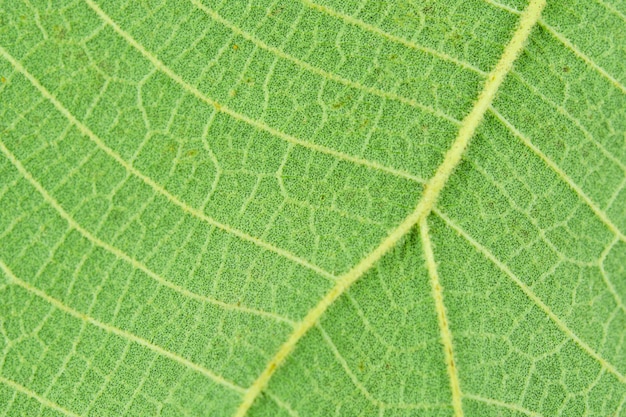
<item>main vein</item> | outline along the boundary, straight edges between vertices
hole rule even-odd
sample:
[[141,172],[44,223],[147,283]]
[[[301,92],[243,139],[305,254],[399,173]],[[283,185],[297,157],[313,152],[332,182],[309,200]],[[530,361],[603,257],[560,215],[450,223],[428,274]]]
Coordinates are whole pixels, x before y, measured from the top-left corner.
[[[540,26],[553,36],[557,40],[573,53],[576,57],[583,61],[590,67],[612,84],[617,89],[626,94],[626,87],[612,75],[585,54],[571,41],[564,35],[551,26],[541,18],[538,22]],[[483,0],[487,3],[513,14],[520,14],[520,12],[514,8],[503,4],[493,0]],[[612,8],[607,7],[607,9],[615,12],[617,11]],[[600,1],[599,1],[600,4],[607,5]]]
[[386,253],[422,219],[427,217],[433,208],[441,191],[460,162],[470,140],[492,102],[500,86],[523,48],[545,5],[546,0],[532,0],[522,15],[517,29],[492,72],[488,75],[484,87],[472,109],[463,121],[455,141],[447,152],[443,162],[425,186],[422,197],[414,211],[369,254],[345,274],[339,277],[334,287],[307,314],[295,327],[293,332],[276,353],[259,376],[245,393],[243,400],[236,412],[235,417],[245,416],[257,397],[266,386],[272,376],[293,350],[300,339],[312,328],[331,305],[356,281],[361,277]]

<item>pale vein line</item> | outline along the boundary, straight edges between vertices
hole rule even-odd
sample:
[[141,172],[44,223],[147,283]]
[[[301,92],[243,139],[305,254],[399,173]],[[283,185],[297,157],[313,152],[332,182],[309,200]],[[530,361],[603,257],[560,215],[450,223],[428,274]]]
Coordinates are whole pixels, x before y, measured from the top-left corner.
[[216,111],[226,114],[234,119],[245,123],[255,128],[266,132],[288,143],[292,143],[308,149],[359,165],[364,166],[370,169],[388,173],[398,177],[421,183],[423,179],[406,172],[354,156],[320,145],[303,140],[278,130],[264,123],[237,112],[208,97],[197,88],[188,83],[179,75],[172,70],[125,31],[92,0],[84,0],[93,11],[121,37],[144,56],[158,70],[166,75],[182,87],[187,92],[201,101],[214,107]]
[[488,76],[483,89],[471,111],[464,120],[457,137],[434,175],[425,186],[422,197],[415,210],[370,253],[349,271],[337,279],[336,285],[312,308],[294,330],[247,391],[235,415],[237,417],[244,417],[255,400],[267,384],[276,370],[290,354],[298,342],[318,321],[326,311],[353,283],[370,270],[372,266],[422,219],[431,212],[441,191],[454,170],[460,162],[463,154],[470,140],[494,98],[499,87],[512,67],[513,63],[519,55],[532,29],[538,20],[545,5],[545,0],[532,0],[520,19],[518,27],[492,72]]
[[156,345],[149,341],[129,332],[99,321],[64,304],[59,300],[50,296],[44,292],[17,277],[13,273],[4,262],[0,259],[0,268],[8,278],[10,283],[16,284],[31,293],[44,300],[54,307],[84,322],[86,322],[106,332],[117,336],[130,342],[138,344],[162,356],[172,360],[182,365],[190,370],[194,371],[209,378],[215,382],[236,392],[242,393],[246,390],[221,376],[214,373],[206,368],[161,347]]
[[361,382],[350,368],[348,363],[339,350],[331,338],[321,325],[317,324],[317,328],[334,356],[357,389],[361,392],[364,397],[374,405],[384,409],[396,409],[411,410],[442,407],[450,407],[446,404],[428,404],[412,403],[390,404],[376,398]]
[[[558,32],[544,21],[540,19],[538,24],[547,31],[555,38],[570,50],[577,57],[583,61],[611,83],[612,85],[626,94],[626,87],[623,85],[616,79],[597,64],[590,58],[581,51],[569,40],[565,36]],[[521,14],[518,10],[515,9],[492,0],[483,0],[488,3],[514,14]]]
[[562,332],[579,346],[585,352],[599,363],[603,369],[614,375],[622,384],[626,384],[626,377],[622,374],[610,363],[602,357],[572,331],[535,293],[502,262],[497,258],[485,247],[472,237],[463,229],[454,223],[452,220],[439,210],[435,209],[434,212],[452,229],[462,237],[481,254],[495,265],[514,282],[535,305],[541,309],[555,324]]
[[509,12],[513,14],[520,15],[521,13],[520,11],[514,8],[504,4],[497,2],[493,0],[482,0],[486,3],[491,5]]
[[580,50],[570,41],[563,35],[546,23],[541,20],[540,25],[578,57],[595,70],[612,84],[613,86],[622,91],[622,93],[626,94],[626,87],[623,85],[615,78],[606,71]]
[[345,358],[341,354],[333,341],[320,324],[317,327],[324,340],[330,349],[334,357],[344,370],[354,385],[369,402],[377,406],[382,407],[388,405],[376,398],[375,398],[359,380],[350,368]]
[[625,394],[622,399],[622,400],[619,405],[615,414],[616,416],[620,416],[623,408],[626,403],[626,394]]
[[596,0],[597,3],[601,5],[614,14],[619,17],[625,22],[626,22],[626,16],[612,5],[602,0]]
[[626,306],[623,301],[617,290],[610,279],[609,280],[609,275],[606,271],[604,266],[606,259],[613,248],[617,244],[619,240],[618,238],[615,238],[605,249],[601,254],[598,263],[601,274],[604,282],[607,287],[613,296],[616,303],[619,308],[626,314]]
[[9,149],[0,140],[0,150],[5,156],[15,167],[18,171],[43,197],[44,201],[54,208],[58,213],[69,225],[73,229],[77,231],[93,244],[102,248],[131,265],[135,268],[140,270],[160,284],[177,292],[186,297],[205,303],[209,303],[218,306],[227,310],[233,310],[270,318],[277,321],[287,323],[293,326],[293,321],[273,313],[268,312],[234,304],[230,304],[219,300],[197,294],[177,285],[162,277],[150,269],[144,264],[129,256],[119,249],[103,241],[81,226],[45,189],[21,163]]
[[386,32],[379,28],[352,16],[342,13],[327,6],[321,5],[308,0],[301,0],[302,3],[312,9],[317,10],[328,15],[351,25],[356,26],[369,32],[374,33],[383,38],[402,45],[412,49],[420,51],[439,58],[446,61],[451,62],[463,68],[484,76],[487,75],[483,70],[469,63],[465,62],[446,54],[425,46],[420,45],[404,38]]
[[606,210],[610,209],[613,205],[615,201],[620,194],[622,190],[626,187],[626,175],[622,180],[619,185],[613,192],[606,204]]
[[578,185],[571,180],[563,170],[537,147],[502,115],[496,109],[491,107],[491,113],[495,115],[498,120],[510,131],[528,148],[534,153],[570,187],[584,202],[615,236],[626,242],[626,237],[601,209],[594,203]]
[[330,336],[319,323],[316,326],[335,358],[339,363],[354,385],[362,394],[364,397],[374,405],[384,409],[398,409],[407,410],[426,409],[442,407],[450,407],[446,404],[428,404],[412,403],[390,404],[376,398],[361,382],[351,369],[347,361],[343,356]]
[[444,302],[443,289],[440,283],[437,267],[431,242],[427,218],[425,217],[420,220],[420,232],[426,264],[430,278],[432,293],[434,299],[439,327],[441,340],[444,352],[452,398],[452,403],[455,417],[463,417],[462,400],[463,395],[460,387],[460,383],[454,357],[452,334],[449,325]]
[[391,100],[400,102],[409,106],[418,108],[457,125],[461,123],[459,120],[441,111],[429,106],[420,103],[415,100],[404,97],[397,94],[381,90],[376,88],[363,85],[361,83],[347,79],[339,75],[335,74],[314,66],[275,47],[270,45],[239,28],[216,12],[203,4],[197,0],[191,0],[194,6],[206,13],[214,20],[225,26],[234,33],[244,38],[260,48],[268,51],[280,58],[292,62],[303,69],[321,76],[326,79],[334,81],[365,92],[374,95]]
[[294,254],[270,244],[232,227],[215,220],[199,210],[188,205],[162,187],[153,180],[139,171],[109,147],[83,123],[72,114],[31,74],[14,58],[4,49],[0,46],[0,54],[8,61],[47,99],[83,134],[91,140],[103,151],[128,171],[140,179],[158,193],[166,198],[169,202],[178,206],[185,212],[209,224],[246,241],[253,243],[261,248],[277,254],[291,261],[307,268],[330,280],[337,278],[332,274]]
[[512,404],[489,398],[483,397],[478,395],[465,393],[462,395],[466,398],[485,403],[486,404],[493,405],[504,408],[519,412],[532,417],[542,417],[542,415],[536,412],[527,409],[516,404]]
[[517,79],[536,95],[540,97],[543,102],[557,110],[562,115],[571,121],[581,132],[588,141],[600,150],[603,155],[612,162],[617,165],[626,173],[626,165],[620,160],[606,149],[604,145],[593,137],[593,136],[581,122],[564,107],[556,103],[549,98],[534,85],[525,79],[522,73],[515,73]]
[[16,391],[26,395],[36,400],[43,405],[49,408],[59,412],[67,416],[72,417],[81,417],[80,415],[73,412],[53,402],[46,398],[41,396],[35,392],[22,385],[15,382],[0,375],[0,382],[10,387]]
[[270,392],[266,392],[266,395],[273,401],[281,408],[285,410],[290,416],[295,417],[300,417],[297,411],[292,408],[289,404],[283,401],[277,396]]

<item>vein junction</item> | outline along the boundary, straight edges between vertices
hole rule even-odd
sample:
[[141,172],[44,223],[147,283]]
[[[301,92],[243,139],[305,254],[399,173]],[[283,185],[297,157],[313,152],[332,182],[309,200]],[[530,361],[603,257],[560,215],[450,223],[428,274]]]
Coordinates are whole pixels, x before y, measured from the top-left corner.
[[[455,141],[447,152],[442,163],[425,186],[422,197],[414,211],[369,254],[350,270],[338,278],[334,287],[307,314],[295,327],[292,333],[279,349],[256,380],[247,390],[239,407],[234,417],[244,417],[260,393],[266,386],[278,367],[282,364],[294,349],[299,340],[312,328],[331,305],[356,281],[361,277],[419,222],[426,218],[434,207],[439,195],[453,172],[460,162],[470,140],[491,104],[500,86],[511,69],[515,61],[523,49],[525,43],[538,20],[547,0],[532,0],[522,15],[516,30],[495,67],[488,75],[484,87],[472,109],[463,121]],[[460,405],[460,388],[457,393],[459,403],[454,407],[456,416],[462,416]],[[453,390],[453,402],[455,389],[454,375],[450,374]],[[450,351],[450,357],[452,361],[451,338],[448,344]],[[458,378],[455,386],[458,390]],[[444,348],[446,343],[444,335]],[[432,260],[434,264],[434,254]]]

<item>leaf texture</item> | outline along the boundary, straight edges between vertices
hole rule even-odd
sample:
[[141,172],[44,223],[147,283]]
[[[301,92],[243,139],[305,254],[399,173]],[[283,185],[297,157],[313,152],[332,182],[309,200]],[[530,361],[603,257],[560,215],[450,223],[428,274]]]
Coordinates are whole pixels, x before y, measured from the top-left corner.
[[626,416],[626,3],[620,0],[395,1],[355,0],[244,1],[0,0],[0,416]]

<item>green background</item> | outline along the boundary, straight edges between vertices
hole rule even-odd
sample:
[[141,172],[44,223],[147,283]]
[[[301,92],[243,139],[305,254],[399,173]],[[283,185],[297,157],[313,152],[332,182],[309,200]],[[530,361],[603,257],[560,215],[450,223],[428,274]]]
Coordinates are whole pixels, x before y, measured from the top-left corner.
[[[86,1],[0,0],[0,416],[229,416],[296,324],[332,287],[335,279],[362,260],[412,211],[509,40],[526,1],[310,0],[294,1],[101,1],[97,7]],[[626,416],[626,3],[621,0],[551,0],[428,220],[452,336],[465,416]],[[452,399],[435,309],[418,230],[413,230],[329,308],[318,325],[305,335],[250,410],[249,416],[452,416]]]

